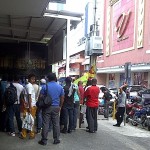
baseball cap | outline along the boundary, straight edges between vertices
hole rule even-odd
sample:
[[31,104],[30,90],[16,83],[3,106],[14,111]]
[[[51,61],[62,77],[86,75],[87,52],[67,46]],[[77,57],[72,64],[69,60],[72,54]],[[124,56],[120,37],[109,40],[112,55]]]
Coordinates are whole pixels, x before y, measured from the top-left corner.
[[40,82],[45,84],[46,82],[46,80],[45,79],[41,79]]

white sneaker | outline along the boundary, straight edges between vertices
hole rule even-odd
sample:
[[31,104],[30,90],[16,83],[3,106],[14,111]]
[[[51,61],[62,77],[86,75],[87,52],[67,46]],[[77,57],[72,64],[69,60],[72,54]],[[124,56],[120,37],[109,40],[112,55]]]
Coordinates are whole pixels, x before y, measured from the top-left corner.
[[13,132],[11,133],[10,131],[9,135],[13,137],[15,137],[15,133]]

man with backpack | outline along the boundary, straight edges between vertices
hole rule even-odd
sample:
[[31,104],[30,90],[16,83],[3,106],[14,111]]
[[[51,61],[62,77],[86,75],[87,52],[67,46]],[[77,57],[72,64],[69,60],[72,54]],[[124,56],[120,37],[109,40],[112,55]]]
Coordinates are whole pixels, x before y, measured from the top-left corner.
[[10,133],[8,133],[12,136],[15,136],[14,118],[15,115],[17,122],[17,124],[19,132],[20,133],[22,129],[22,122],[20,114],[20,95],[22,92],[24,88],[23,87],[20,83],[19,85],[19,77],[17,76],[14,77],[14,83],[10,82],[10,86],[6,89],[5,94],[5,104],[7,108],[7,112],[8,116],[9,127]]

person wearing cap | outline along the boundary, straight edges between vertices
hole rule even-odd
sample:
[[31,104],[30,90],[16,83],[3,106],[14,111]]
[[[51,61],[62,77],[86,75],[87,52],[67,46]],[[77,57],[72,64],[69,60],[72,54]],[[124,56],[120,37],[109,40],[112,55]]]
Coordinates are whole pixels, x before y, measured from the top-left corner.
[[[41,133],[42,125],[42,110],[38,108],[37,109],[36,115],[37,123],[37,132],[36,130],[37,134]],[[46,83],[46,81],[43,77],[40,81],[40,86],[38,92],[38,97],[40,92],[40,91]]]
[[126,98],[126,94],[123,89],[124,87],[125,86],[121,86],[119,89],[118,100],[117,111],[115,115],[116,116],[117,124],[116,124],[112,126],[120,127],[120,126],[123,121],[123,119],[125,111]]

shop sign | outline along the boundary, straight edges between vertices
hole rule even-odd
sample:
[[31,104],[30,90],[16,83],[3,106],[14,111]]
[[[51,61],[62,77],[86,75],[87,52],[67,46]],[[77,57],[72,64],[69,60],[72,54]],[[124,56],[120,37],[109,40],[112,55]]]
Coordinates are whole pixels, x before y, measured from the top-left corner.
[[125,31],[127,28],[127,27],[130,17],[131,12],[129,11],[127,12],[123,12],[118,18],[115,25],[116,26],[116,30],[118,39],[117,41],[119,42],[128,38],[128,36],[123,36],[125,32]]
[[112,27],[113,31],[111,32],[112,34],[112,54],[116,54],[133,49],[134,49],[135,33],[135,27],[136,9],[135,10],[136,6],[135,5],[136,1],[134,0],[119,0],[114,6],[113,4],[112,11],[112,16],[111,14],[113,29]]

